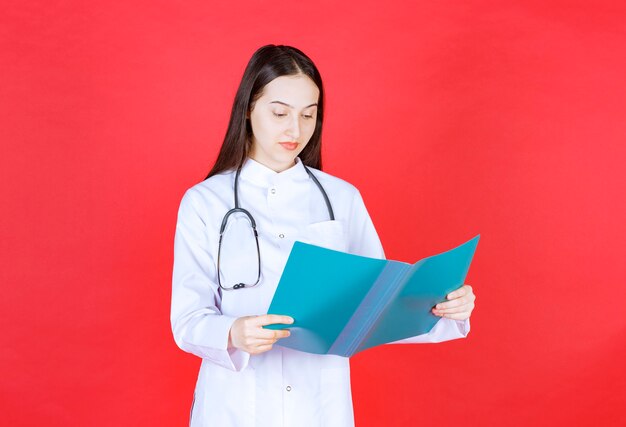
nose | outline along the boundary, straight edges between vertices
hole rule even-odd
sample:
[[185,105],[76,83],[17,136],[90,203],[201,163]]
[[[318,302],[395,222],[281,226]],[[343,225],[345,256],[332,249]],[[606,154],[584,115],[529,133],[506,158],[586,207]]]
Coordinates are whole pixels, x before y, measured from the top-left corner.
[[287,135],[291,138],[293,138],[294,141],[298,139],[300,135],[300,124],[298,115],[294,115],[289,124],[289,127],[287,131]]

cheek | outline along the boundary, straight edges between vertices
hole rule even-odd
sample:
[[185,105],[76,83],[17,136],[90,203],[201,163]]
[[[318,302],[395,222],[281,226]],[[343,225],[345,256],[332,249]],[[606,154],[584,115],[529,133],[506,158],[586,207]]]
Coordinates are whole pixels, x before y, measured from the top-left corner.
[[316,124],[314,120],[313,123],[308,125],[307,127],[307,131],[308,139],[312,136],[315,131],[316,127]]
[[251,123],[252,133],[257,141],[261,142],[265,140],[266,138],[266,130],[264,125],[261,121],[255,120],[251,120]]
[[279,127],[272,123],[267,121],[259,120],[253,123],[253,132],[258,139],[264,139],[273,138],[276,134],[280,132]]

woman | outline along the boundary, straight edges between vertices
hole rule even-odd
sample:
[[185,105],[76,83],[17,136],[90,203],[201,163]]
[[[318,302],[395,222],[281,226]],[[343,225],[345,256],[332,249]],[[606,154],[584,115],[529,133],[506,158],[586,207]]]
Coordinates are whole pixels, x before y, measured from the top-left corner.
[[[190,421],[191,426],[349,426],[354,424],[351,397],[348,359],[339,356],[310,354],[274,345],[289,334],[288,330],[267,330],[262,326],[275,323],[289,325],[294,320],[279,313],[266,314],[292,245],[297,240],[368,257],[384,258],[382,246],[358,190],[349,183],[321,171],[321,141],[324,101],[322,80],[316,67],[306,55],[294,47],[267,45],[256,51],[248,64],[236,95],[227,132],[216,162],[206,180],[188,189],[181,202],[176,230],[171,319],[175,341],[180,348],[202,358]],[[430,332],[401,342],[434,342],[464,337],[469,331],[469,317],[474,305],[474,296],[470,286],[465,285],[448,296],[449,300],[433,308],[433,314],[442,317]],[[257,241],[250,225],[254,220],[258,234]]]

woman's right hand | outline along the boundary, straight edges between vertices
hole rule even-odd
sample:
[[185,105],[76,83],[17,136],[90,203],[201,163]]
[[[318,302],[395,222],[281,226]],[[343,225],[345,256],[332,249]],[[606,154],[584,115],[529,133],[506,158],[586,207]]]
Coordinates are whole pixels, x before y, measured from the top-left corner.
[[267,314],[269,315],[250,316],[242,317],[235,320],[231,327],[229,334],[229,347],[234,347],[252,354],[259,354],[271,350],[273,345],[277,340],[290,336],[289,330],[280,330],[264,329],[263,326],[271,324],[293,324],[293,319],[287,316]]

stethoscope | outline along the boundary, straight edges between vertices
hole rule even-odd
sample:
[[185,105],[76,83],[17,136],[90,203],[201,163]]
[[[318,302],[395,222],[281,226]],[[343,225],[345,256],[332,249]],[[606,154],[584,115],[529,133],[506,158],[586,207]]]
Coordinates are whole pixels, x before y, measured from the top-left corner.
[[[219,287],[224,290],[235,290],[245,288],[250,288],[258,285],[261,275],[261,268],[260,251],[256,223],[251,213],[245,209],[240,207],[238,195],[238,182],[241,169],[241,165],[236,172],[234,182],[234,201],[235,207],[227,212],[224,216],[221,225],[218,249],[217,266],[217,278]],[[231,215],[238,212],[243,213],[248,219],[252,229],[255,238],[257,251],[258,270],[257,281],[253,284],[238,283],[231,287],[224,287],[221,283],[220,259],[221,255],[221,247],[223,235],[227,225],[228,219]],[[328,196],[323,187],[313,173],[303,164],[302,165],[315,184],[319,189],[324,199],[329,215],[331,221],[335,219],[333,210]]]

